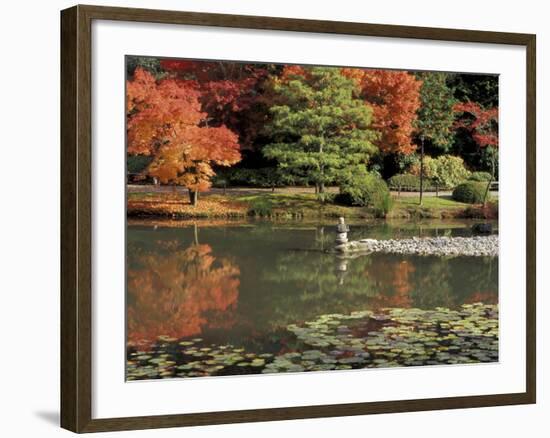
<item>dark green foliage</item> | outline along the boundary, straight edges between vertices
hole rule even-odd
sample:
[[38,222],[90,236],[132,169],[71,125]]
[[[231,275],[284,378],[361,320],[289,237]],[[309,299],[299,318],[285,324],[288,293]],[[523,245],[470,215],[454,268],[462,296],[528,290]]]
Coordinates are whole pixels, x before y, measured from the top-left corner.
[[266,198],[259,198],[254,200],[251,205],[248,211],[248,215],[263,217],[269,217],[272,212],[273,205],[270,199]]
[[370,127],[372,122],[372,109],[357,97],[358,91],[356,84],[351,80],[343,76],[337,69],[331,68],[312,67],[304,68],[305,74],[295,74],[284,80],[274,80],[273,89],[278,103],[270,108],[273,118],[267,129],[274,140],[262,150],[266,157],[277,161],[281,170],[301,178],[307,175],[322,192],[325,185],[339,180],[342,172],[351,166],[364,165],[376,149],[373,143],[377,135]]
[[286,175],[279,169],[275,167],[265,167],[254,169],[242,168],[231,168],[219,173],[226,181],[228,186],[241,186],[268,187],[280,187],[294,183],[292,176],[290,175]]
[[484,107],[491,107],[498,106],[498,95],[499,79],[497,75],[465,74],[448,74],[447,84],[453,89],[455,98],[463,102],[473,101],[478,103]]
[[369,171],[375,171],[381,175],[383,179],[387,180],[394,175],[398,174],[409,173],[411,168],[415,167],[419,167],[420,159],[419,155],[415,152],[409,154],[397,153],[375,154],[370,161],[368,167]]
[[158,58],[149,57],[127,56],[126,59],[126,65],[127,77],[129,78],[133,75],[136,68],[140,67],[148,71],[152,74],[158,79],[162,77],[165,74],[160,65],[160,59]]
[[138,155],[127,155],[127,174],[139,174],[143,172],[152,161],[152,157],[148,156]]
[[387,184],[379,177],[364,170],[357,169],[353,174],[345,178],[340,185],[340,193],[334,197],[334,202],[342,205],[361,206],[365,206],[374,208],[379,216],[384,216],[391,210],[392,204],[392,199]]
[[484,201],[484,197],[487,185],[484,183],[469,181],[458,185],[453,191],[452,196],[455,201],[474,204],[481,203]]
[[473,172],[468,179],[468,180],[472,181],[483,182],[489,182],[492,178],[490,173],[488,172],[479,171],[477,172]]
[[228,187],[229,183],[228,179],[222,175],[216,175],[211,178],[212,186],[218,188],[224,188]]

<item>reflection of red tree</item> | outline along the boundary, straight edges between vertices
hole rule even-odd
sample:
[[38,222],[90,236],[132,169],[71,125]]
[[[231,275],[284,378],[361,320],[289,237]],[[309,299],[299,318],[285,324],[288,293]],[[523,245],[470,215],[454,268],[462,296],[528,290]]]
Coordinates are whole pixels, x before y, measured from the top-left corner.
[[493,291],[476,291],[469,296],[464,302],[468,304],[476,303],[480,302],[484,304],[498,304],[498,294]]
[[215,263],[216,259],[211,253],[211,247],[207,245],[194,245],[185,250],[176,250],[165,256],[154,254],[146,254],[138,258],[141,269],[128,269],[127,277],[128,281],[128,343],[145,339],[151,341],[162,335],[179,338],[199,334],[208,322],[206,315],[211,312],[217,313],[226,311],[235,307],[238,298],[239,276],[240,272],[237,266],[226,259],[222,259]]
[[372,304],[376,307],[411,307],[412,301],[410,294],[413,288],[411,282],[410,275],[415,271],[415,267],[408,261],[400,261],[390,262],[384,261],[383,266],[376,264],[370,265],[365,273],[370,282],[377,284],[377,289],[382,291],[373,297]]

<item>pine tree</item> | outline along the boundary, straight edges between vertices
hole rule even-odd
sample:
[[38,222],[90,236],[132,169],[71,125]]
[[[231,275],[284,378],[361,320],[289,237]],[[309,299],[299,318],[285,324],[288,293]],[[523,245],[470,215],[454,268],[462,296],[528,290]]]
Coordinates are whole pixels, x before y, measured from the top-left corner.
[[338,69],[319,67],[288,67],[281,77],[273,80],[273,90],[275,94],[275,105],[270,108],[273,118],[267,129],[275,141],[263,148],[264,155],[268,158],[277,160],[281,168],[298,177],[315,183],[317,193],[323,193],[326,184],[338,182],[341,173],[353,166],[364,166],[375,150],[376,133],[371,129],[372,117],[372,109],[357,96],[359,91],[354,81],[342,75]]

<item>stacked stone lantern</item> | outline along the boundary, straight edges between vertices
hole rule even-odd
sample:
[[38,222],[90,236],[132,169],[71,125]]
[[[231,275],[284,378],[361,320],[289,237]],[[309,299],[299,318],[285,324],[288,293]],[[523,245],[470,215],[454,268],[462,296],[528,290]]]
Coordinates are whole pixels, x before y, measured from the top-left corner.
[[343,217],[340,217],[338,221],[337,228],[336,245],[339,246],[347,243],[348,241],[347,234],[349,231],[349,226],[345,224],[345,221]]

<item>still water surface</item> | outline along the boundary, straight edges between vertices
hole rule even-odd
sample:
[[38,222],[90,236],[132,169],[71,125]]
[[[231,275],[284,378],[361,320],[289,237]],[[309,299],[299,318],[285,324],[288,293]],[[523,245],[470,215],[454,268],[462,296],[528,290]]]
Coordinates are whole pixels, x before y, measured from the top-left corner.
[[[276,355],[283,350],[288,326],[314,320],[322,315],[341,314],[367,310],[375,312],[383,308],[414,308],[432,310],[440,307],[459,310],[463,304],[480,302],[491,305],[498,303],[498,258],[468,257],[446,257],[382,254],[365,255],[352,259],[344,259],[324,251],[332,246],[335,238],[335,226],[331,224],[315,224],[296,222],[203,223],[199,221],[167,226],[144,223],[127,226],[127,330],[130,359],[160,337],[180,341],[190,340],[189,346],[200,341],[200,345],[231,345],[249,351]],[[413,236],[469,236],[472,221],[432,222],[414,224],[379,222],[351,226],[350,238],[401,238]]]

